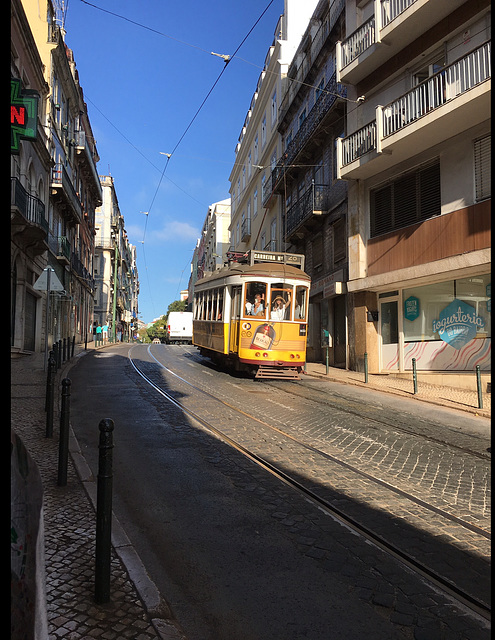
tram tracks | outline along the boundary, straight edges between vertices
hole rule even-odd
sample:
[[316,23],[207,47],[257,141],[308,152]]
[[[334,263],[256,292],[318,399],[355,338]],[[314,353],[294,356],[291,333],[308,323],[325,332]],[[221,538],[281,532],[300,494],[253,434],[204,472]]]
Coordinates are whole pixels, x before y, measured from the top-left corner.
[[[490,541],[490,533],[435,506],[336,457],[266,421],[214,395],[175,372],[158,360],[148,348],[148,354],[154,362],[143,363],[142,359],[132,358],[132,348],[129,354],[129,360],[136,373],[160,395],[199,423],[202,427],[278,479],[302,495],[319,509],[361,535],[369,542],[391,555],[431,584],[484,618],[489,620],[491,616],[490,600],[482,587],[480,591],[481,597],[472,591],[481,584],[473,579],[472,567],[466,567],[466,579],[463,584],[453,574],[443,571],[431,556],[439,547],[435,540],[429,552],[424,553],[427,543],[418,551],[411,552],[399,543],[404,519],[392,518],[397,530],[390,532],[391,517],[376,516],[370,522],[363,516],[362,509],[352,507],[357,501],[352,499],[342,500],[342,495],[337,496],[339,490],[331,486],[331,476],[337,474],[340,482],[344,477],[348,485],[374,486],[375,498],[378,492],[380,505],[387,512],[388,503],[397,506],[405,501],[415,506],[410,511],[429,513],[437,525],[440,521],[486,541]],[[222,406],[229,414],[221,424],[217,419],[215,425],[184,399],[179,400],[172,390],[164,388],[162,373],[157,376],[158,366],[178,383],[201,394],[204,399],[204,404],[211,403]],[[274,454],[251,439],[252,430],[243,428],[241,432],[228,426],[229,421],[234,420],[233,416],[251,421],[272,437],[256,436],[263,441],[276,440],[278,448],[284,448],[284,470]],[[313,467],[319,469],[318,478],[326,478],[325,466],[332,465],[329,483],[312,480],[303,480],[297,472],[297,459],[302,449],[312,456]],[[478,558],[476,570],[483,569],[483,561]],[[429,538],[430,532],[418,538]],[[430,562],[424,561],[429,556]]]

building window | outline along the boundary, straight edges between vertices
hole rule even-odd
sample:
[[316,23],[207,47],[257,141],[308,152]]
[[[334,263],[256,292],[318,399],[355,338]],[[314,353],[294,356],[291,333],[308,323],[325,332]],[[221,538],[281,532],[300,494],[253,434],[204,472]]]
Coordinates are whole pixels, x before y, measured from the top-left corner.
[[491,197],[491,136],[485,137],[474,141],[474,156],[475,178],[475,192],[476,201],[480,201]]
[[258,154],[259,150],[258,145],[258,135],[256,135],[254,142],[254,164],[257,164],[258,162]]
[[292,129],[291,129],[286,136],[285,141],[285,149],[287,149],[291,143],[292,141],[292,135],[293,137]]
[[277,95],[276,91],[275,91],[272,96],[271,103],[271,123],[272,127],[276,124],[277,118]]
[[336,265],[340,262],[345,260],[346,256],[346,243],[347,239],[346,228],[346,218],[344,217],[336,221],[333,226],[333,247],[334,265]]
[[261,140],[262,148],[265,146],[266,142],[266,133],[267,135],[266,126],[266,115],[264,115],[261,125]]
[[315,102],[318,100],[324,88],[324,79],[323,77],[320,81],[320,82],[316,88],[315,89]]
[[257,188],[254,192],[253,197],[253,218],[255,218],[257,216],[258,212],[258,192]]
[[306,118],[306,107],[304,107],[304,108],[300,114],[299,117],[299,129],[300,129],[303,123]]
[[370,192],[371,227],[371,237],[377,236],[412,225],[441,214],[440,174],[440,167],[438,159],[434,163],[402,176],[388,184]]
[[321,234],[317,235],[312,242],[312,252],[313,270],[315,271],[320,270],[323,264],[323,238]]

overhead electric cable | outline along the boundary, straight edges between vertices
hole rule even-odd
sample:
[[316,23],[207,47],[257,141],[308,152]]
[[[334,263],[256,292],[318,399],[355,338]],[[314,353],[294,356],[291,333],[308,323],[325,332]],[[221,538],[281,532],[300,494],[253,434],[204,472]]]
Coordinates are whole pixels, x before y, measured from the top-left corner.
[[[81,0],[84,4],[123,20],[161,36],[172,40],[189,47],[211,55],[217,56],[225,60],[225,67],[234,58],[235,54],[246,40],[244,40],[233,55],[220,54],[205,49],[199,46],[179,39],[159,31],[144,24],[130,19],[125,16],[121,15],[98,6],[85,0]],[[349,102],[358,103],[363,100],[354,100],[326,90],[311,84],[292,78],[292,81],[311,88],[317,89],[321,92],[330,95],[336,95],[344,100]],[[268,73],[277,74],[259,65],[239,57],[237,59]],[[260,16],[260,17],[253,27],[254,28],[269,8],[274,0],[272,0]],[[245,39],[251,34],[251,30]]]

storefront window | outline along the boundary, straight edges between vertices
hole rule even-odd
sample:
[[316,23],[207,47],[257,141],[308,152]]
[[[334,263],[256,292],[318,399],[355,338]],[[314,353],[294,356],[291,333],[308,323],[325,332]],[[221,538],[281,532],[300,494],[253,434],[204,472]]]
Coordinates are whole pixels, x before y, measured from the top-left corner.
[[487,274],[478,276],[403,290],[403,329],[405,342],[411,342],[439,340],[438,332],[434,331],[434,322],[440,318],[444,309],[455,300],[460,300],[474,308],[475,315],[481,318],[476,337],[491,337],[491,276]]

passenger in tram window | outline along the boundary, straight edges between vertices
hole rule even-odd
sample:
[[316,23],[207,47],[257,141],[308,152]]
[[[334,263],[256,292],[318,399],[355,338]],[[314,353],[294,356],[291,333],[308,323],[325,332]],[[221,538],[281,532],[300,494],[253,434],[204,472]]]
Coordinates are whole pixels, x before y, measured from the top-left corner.
[[265,316],[263,301],[262,296],[261,294],[257,293],[254,297],[254,304],[252,305],[251,314],[254,316]]
[[266,292],[266,284],[261,282],[251,282],[246,284],[245,315],[261,317],[265,318],[265,302],[264,300]]
[[281,321],[286,319],[286,311],[290,305],[291,299],[291,295],[289,291],[287,300],[286,302],[282,296],[278,296],[273,300],[273,304],[271,312],[271,319],[277,321]]

